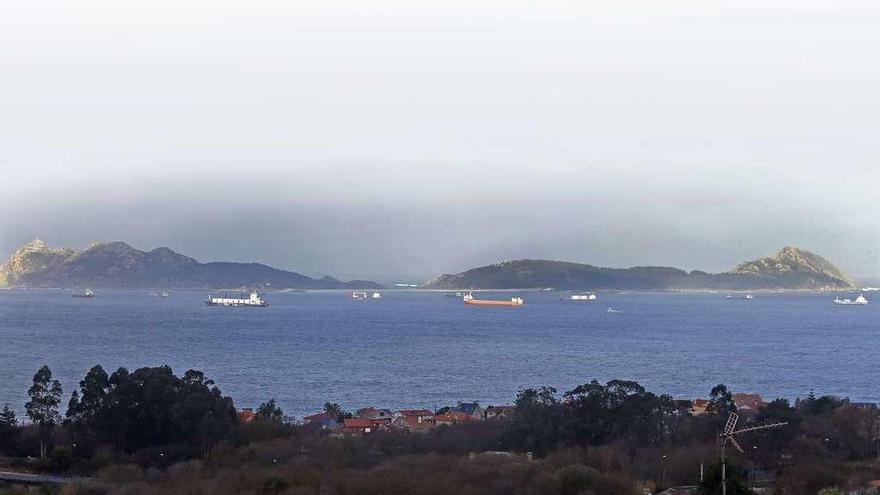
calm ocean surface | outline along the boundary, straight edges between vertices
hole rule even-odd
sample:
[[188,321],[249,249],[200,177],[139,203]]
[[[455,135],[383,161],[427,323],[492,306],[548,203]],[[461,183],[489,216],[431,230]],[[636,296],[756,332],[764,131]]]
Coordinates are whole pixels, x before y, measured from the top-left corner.
[[[298,416],[319,410],[325,401],[335,401],[350,409],[368,405],[392,407],[447,405],[459,400],[477,400],[484,404],[509,404],[521,387],[551,385],[563,391],[590,380],[633,379],[652,390],[683,398],[705,396],[713,385],[724,382],[735,391],[759,392],[766,398],[803,396],[810,392],[846,396],[857,401],[880,402],[880,296],[866,307],[837,307],[829,294],[756,294],[755,300],[726,300],[723,294],[599,293],[599,302],[560,302],[556,293],[524,293],[527,305],[521,308],[470,307],[439,293],[385,291],[382,301],[351,301],[341,292],[269,293],[269,308],[223,308],[204,305],[205,292],[174,292],[168,300],[151,296],[149,291],[100,291],[95,299],[75,299],[62,290],[0,290],[0,400],[22,413],[30,378],[39,366],[47,363],[63,382],[66,398],[89,368],[99,363],[108,370],[168,364],[180,375],[189,368],[204,370],[239,407],[254,406],[274,396],[287,413]],[[609,306],[621,312],[606,313]]]

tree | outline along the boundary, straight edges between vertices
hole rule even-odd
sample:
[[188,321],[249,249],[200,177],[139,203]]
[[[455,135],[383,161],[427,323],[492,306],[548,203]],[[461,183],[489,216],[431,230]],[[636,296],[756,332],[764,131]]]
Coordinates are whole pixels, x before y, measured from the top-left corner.
[[80,383],[80,390],[72,396],[67,418],[73,431],[90,437],[98,441],[112,442],[117,450],[128,452],[144,448],[186,444],[206,450],[216,442],[228,437],[238,423],[232,399],[223,396],[213,381],[197,370],[189,370],[180,378],[167,366],[141,368],[130,373],[126,368],[120,368],[110,376],[99,366],[94,366]]
[[7,403],[0,412],[0,448],[11,448],[18,433],[18,421],[14,411],[9,408]]
[[30,399],[25,405],[27,416],[39,427],[40,447],[40,458],[45,460],[47,443],[50,441],[53,428],[61,419],[58,409],[63,391],[60,381],[53,379],[52,372],[48,366],[44,364],[36,373],[33,378],[33,384],[28,391]]
[[706,409],[707,413],[717,416],[727,417],[729,414],[737,411],[737,407],[734,402],[732,394],[724,384],[718,384],[710,390],[710,399]]
[[[750,495],[751,491],[747,487],[745,472],[739,467],[728,462],[726,470],[727,484],[727,495]],[[722,495],[722,483],[721,481],[722,467],[720,463],[715,463],[709,467],[702,481],[699,485],[698,491],[699,495]]]
[[266,402],[261,404],[257,410],[256,415],[256,419],[275,422],[281,422],[283,418],[283,412],[280,407],[277,406],[274,398]]
[[351,414],[344,411],[341,406],[337,403],[332,403],[328,402],[324,404],[324,411],[333,419],[341,424],[346,417],[351,417]]

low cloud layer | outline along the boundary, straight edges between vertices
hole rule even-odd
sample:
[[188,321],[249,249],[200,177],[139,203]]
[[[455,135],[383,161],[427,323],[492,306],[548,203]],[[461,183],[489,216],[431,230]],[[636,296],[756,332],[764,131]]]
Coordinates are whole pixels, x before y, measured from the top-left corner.
[[873,4],[852,0],[830,7],[821,2],[775,2],[772,6],[693,2],[625,2],[599,9],[586,3],[496,4],[490,1],[436,4],[331,2],[308,6],[264,0],[248,5],[229,2],[155,2],[139,7],[98,0],[80,0],[57,5],[16,4],[0,21],[0,61],[7,76],[0,80],[0,209],[0,253],[38,235],[53,244],[83,247],[94,240],[124,239],[143,249],[164,244],[203,260],[254,260],[315,275],[413,280],[504,259],[541,256],[607,265],[660,264],[717,271],[792,243],[818,252],[857,276],[880,277],[876,124],[879,37],[874,27],[880,11]]

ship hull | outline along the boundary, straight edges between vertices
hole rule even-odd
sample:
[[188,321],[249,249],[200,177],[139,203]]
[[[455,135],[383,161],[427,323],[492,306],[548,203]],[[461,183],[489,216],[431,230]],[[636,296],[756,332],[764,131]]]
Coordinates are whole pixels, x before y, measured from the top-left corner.
[[517,303],[512,301],[508,301],[484,300],[467,300],[463,302],[468,305],[487,306],[523,306],[523,303]]
[[213,306],[236,307],[268,307],[270,303],[265,302],[257,304],[247,303],[229,303],[209,301],[205,301],[206,306]]

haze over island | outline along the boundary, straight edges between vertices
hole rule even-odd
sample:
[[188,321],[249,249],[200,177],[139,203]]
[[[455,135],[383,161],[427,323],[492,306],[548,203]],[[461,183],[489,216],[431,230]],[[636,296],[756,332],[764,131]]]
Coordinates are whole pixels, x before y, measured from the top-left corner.
[[858,279],[880,278],[876,113],[880,67],[875,22],[880,6],[859,0],[754,2],[556,2],[499,4],[485,0],[430,4],[384,0],[366,5],[348,0],[315,3],[266,0],[258,3],[157,0],[137,5],[101,0],[83,0],[75,5],[13,2],[0,18],[0,64],[15,77],[0,78],[0,251],[3,257],[37,236],[81,251],[97,239],[122,239],[145,250],[164,245],[199,260],[258,262],[319,278],[328,273],[343,280],[417,281],[510,259],[552,259],[606,266],[661,265],[721,273],[739,261],[767,255],[786,245],[808,247]]

